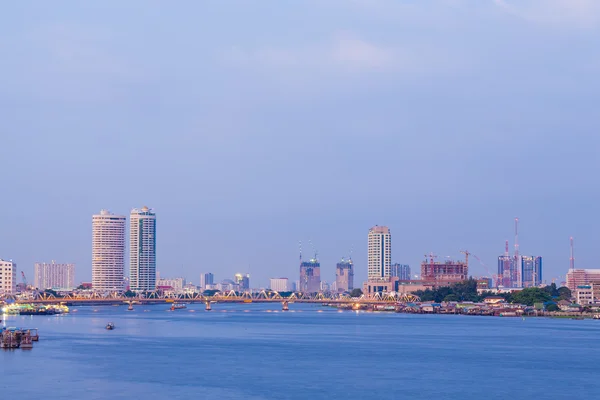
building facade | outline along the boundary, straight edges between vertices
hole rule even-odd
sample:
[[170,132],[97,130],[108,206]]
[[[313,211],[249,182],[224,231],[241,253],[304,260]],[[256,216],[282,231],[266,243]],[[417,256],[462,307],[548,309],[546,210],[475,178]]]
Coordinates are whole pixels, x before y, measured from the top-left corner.
[[566,275],[566,286],[573,292],[576,290],[577,286],[588,285],[593,283],[600,284],[600,269],[570,269]]
[[132,209],[130,216],[130,282],[131,290],[136,291],[152,291],[156,289],[156,216],[154,212],[146,206],[140,209]]
[[204,273],[200,275],[200,283],[199,285],[202,290],[206,290],[208,284],[209,285],[213,285],[214,283],[214,275],[211,273]]
[[123,291],[123,286],[125,255],[125,229],[126,217],[113,214],[106,210],[102,210],[99,214],[92,216],[92,285],[94,290],[99,291]]
[[156,284],[157,288],[168,289],[178,292],[181,292],[186,284],[185,278],[161,278],[156,280]]
[[46,289],[71,289],[75,288],[75,265],[70,263],[64,264],[58,264],[53,261],[50,263],[35,263],[34,280],[35,288],[43,290]]
[[248,290],[250,289],[250,285],[249,281],[250,277],[249,274],[245,274],[237,273],[234,277],[234,282],[239,286],[240,290]]
[[288,278],[270,278],[270,289],[274,291],[281,292],[285,292],[289,291]]
[[302,292],[309,293],[315,293],[320,291],[321,286],[320,269],[320,265],[319,261],[315,258],[308,261],[301,262],[300,267],[300,279],[298,291]]
[[13,262],[0,259],[0,294],[14,294],[16,291],[16,282],[17,280],[16,275],[16,271],[17,265]]
[[519,280],[519,275],[517,266],[518,264],[513,256],[506,254],[498,257],[498,278],[497,285],[509,288],[516,287],[520,287]]
[[336,277],[335,288],[337,292],[348,292],[354,289],[354,270],[353,261],[350,259],[346,260],[342,258],[342,260],[336,264]]
[[397,277],[401,280],[411,280],[411,273],[410,266],[408,265],[400,264],[396,263],[391,265],[391,273],[390,273],[392,277]]
[[368,237],[368,280],[374,280],[388,279],[391,275],[391,233],[388,227],[382,226],[375,226],[369,230]]
[[536,287],[540,285],[542,281],[542,257],[538,256],[520,256],[521,262],[521,277],[522,287]]
[[426,260],[421,263],[421,280],[434,283],[434,286],[447,286],[448,284],[460,282],[468,279],[468,267],[466,262],[448,260],[443,262],[436,262],[432,260]]

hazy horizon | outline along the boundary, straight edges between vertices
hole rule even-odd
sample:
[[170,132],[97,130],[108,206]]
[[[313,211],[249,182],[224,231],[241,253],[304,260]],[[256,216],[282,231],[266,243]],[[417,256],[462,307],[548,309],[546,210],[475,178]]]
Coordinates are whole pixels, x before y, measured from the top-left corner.
[[[370,227],[384,224],[392,230],[392,261],[410,265],[414,275],[428,252],[461,260],[464,248],[480,257],[493,274],[507,238],[513,253],[515,216],[520,218],[520,254],[543,256],[544,280],[562,282],[569,266],[569,237],[574,236],[576,268],[599,268],[593,252],[600,238],[597,227],[599,126],[600,2],[559,0],[449,0],[412,2],[391,0],[309,0],[302,2],[166,2],[140,1],[9,3],[4,8],[6,17],[0,27],[0,111],[1,182],[4,191],[0,204],[0,258],[14,260],[32,283],[34,262],[75,262],[77,282],[91,280],[91,220],[102,209],[128,216],[131,209],[147,205],[157,214],[157,272],[166,277],[184,276],[197,284],[200,272],[213,272],[219,281],[238,272],[251,274],[251,287],[267,286],[270,276],[298,280],[298,241],[303,241],[303,254],[319,253],[322,280],[333,281],[336,261],[353,253],[356,287],[366,278],[367,234]],[[469,265],[471,275],[488,275],[473,257]]]

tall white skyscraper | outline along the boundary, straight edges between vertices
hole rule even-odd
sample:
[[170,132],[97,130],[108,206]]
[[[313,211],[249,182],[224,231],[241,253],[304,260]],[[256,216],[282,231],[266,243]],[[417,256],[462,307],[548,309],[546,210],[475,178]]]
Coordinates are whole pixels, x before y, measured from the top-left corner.
[[35,263],[35,287],[39,289],[52,289],[56,288],[63,289],[73,289],[75,286],[75,264],[58,264],[53,261],[50,263]]
[[368,237],[368,279],[372,280],[390,277],[391,267],[391,233],[388,227],[382,226],[375,226],[369,230]]
[[145,206],[140,209],[132,209],[130,216],[130,282],[131,290],[136,291],[152,291],[156,289],[156,217],[154,211]]
[[92,220],[92,286],[94,290],[101,291],[123,291],[123,286],[125,251],[125,229],[126,217],[113,214],[106,210],[102,210],[99,215],[93,215]]

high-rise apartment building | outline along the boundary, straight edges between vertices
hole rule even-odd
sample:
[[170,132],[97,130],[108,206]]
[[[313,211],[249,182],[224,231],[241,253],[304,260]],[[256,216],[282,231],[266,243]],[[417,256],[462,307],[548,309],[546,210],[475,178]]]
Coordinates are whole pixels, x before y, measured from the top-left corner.
[[270,278],[270,289],[274,291],[281,292],[285,292],[289,291],[288,282],[288,278]]
[[73,289],[75,286],[75,265],[70,263],[65,264],[63,263],[56,263],[53,261],[50,263],[35,263],[34,277],[35,287],[38,289]]
[[99,214],[92,216],[92,286],[95,291],[123,291],[125,250],[125,229],[126,217],[113,214],[106,210],[102,210]]
[[205,290],[207,285],[213,285],[214,283],[214,275],[211,273],[204,273],[200,275],[200,283],[199,285],[202,290]]
[[391,233],[388,227],[382,226],[375,226],[369,230],[368,237],[368,280],[374,280],[389,279],[391,271]]
[[346,260],[343,258],[336,266],[336,280],[335,284],[337,292],[346,292],[351,291],[354,287],[354,274],[353,261],[350,259]]
[[401,280],[410,280],[411,278],[411,273],[410,266],[408,265],[400,264],[396,263],[391,265],[391,270],[390,275],[393,277],[397,277]]
[[538,256],[520,256],[521,262],[521,277],[522,287],[535,287],[540,285],[542,281],[542,257]]
[[140,209],[132,209],[130,216],[130,282],[131,290],[136,291],[152,291],[156,289],[156,216],[154,211],[145,206]]
[[308,261],[301,262],[300,267],[300,278],[298,291],[302,292],[309,293],[314,293],[319,292],[321,288],[320,268],[320,264],[316,257]]
[[13,262],[0,259],[0,294],[14,294],[16,291],[16,271],[17,265]]

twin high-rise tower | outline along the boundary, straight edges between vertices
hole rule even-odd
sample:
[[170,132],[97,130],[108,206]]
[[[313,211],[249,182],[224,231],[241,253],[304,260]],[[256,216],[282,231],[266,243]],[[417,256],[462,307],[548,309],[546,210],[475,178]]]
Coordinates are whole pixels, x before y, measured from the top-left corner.
[[[92,219],[92,285],[95,290],[104,291],[120,291],[125,290],[123,286],[125,265],[125,231],[126,217],[113,214],[106,210],[102,210],[99,215],[94,215]],[[132,210],[130,217],[130,281],[131,289],[137,291],[154,290],[156,286],[156,220],[155,213],[147,207]]]
[[136,291],[150,291],[156,289],[156,217],[154,212],[147,207],[140,209],[133,209],[130,216],[130,282],[131,290]]

